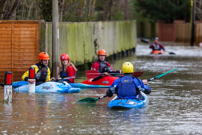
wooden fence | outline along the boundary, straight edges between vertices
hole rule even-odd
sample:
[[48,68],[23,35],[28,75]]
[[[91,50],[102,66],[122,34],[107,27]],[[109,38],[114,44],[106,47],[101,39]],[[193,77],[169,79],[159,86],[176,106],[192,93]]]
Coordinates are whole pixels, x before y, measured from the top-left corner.
[[195,43],[198,47],[201,41],[202,43],[202,23],[196,23],[195,26]]
[[177,23],[179,24],[175,24],[176,28],[176,42],[185,43],[190,43],[191,31],[191,27],[190,23]]
[[28,70],[29,67],[34,64],[38,61],[38,33],[39,21],[7,21],[0,20],[0,59],[1,57],[0,64],[0,82],[3,82],[4,78],[5,71],[12,71],[13,81],[17,81],[21,80],[21,77],[26,70]]

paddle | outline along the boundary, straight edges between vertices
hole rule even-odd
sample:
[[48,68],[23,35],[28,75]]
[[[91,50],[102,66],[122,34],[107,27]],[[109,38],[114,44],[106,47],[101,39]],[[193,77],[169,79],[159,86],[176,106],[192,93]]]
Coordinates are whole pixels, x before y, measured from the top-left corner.
[[177,67],[176,69],[174,69],[162,74],[152,78],[148,79],[148,81],[153,81],[151,80],[157,79],[165,75],[174,71],[178,69]]
[[[92,103],[96,103],[96,101],[105,97],[107,97],[107,95],[106,95],[96,98],[89,97],[82,99],[76,102],[83,102]],[[148,81],[153,81],[151,80],[157,79],[165,75],[174,71],[178,69],[177,67],[176,69],[174,69],[162,74],[152,78],[148,79]]]
[[164,51],[167,53],[171,55],[177,55],[173,52],[170,52]]
[[151,41],[149,39],[141,38],[141,42],[148,43]]
[[[86,71],[86,76],[88,79],[95,78],[103,74],[104,73],[100,73],[97,71],[93,70],[90,70]],[[138,72],[134,72],[131,74],[138,78],[139,77],[144,73],[141,71],[136,71]],[[118,73],[109,73],[109,75],[122,75],[124,74]]]
[[70,77],[66,77],[62,79],[57,80],[59,79],[54,80],[52,80],[58,82],[69,81],[67,80],[72,79],[76,77],[74,76]]
[[0,83],[0,86],[3,86],[4,88],[4,84],[2,83]]

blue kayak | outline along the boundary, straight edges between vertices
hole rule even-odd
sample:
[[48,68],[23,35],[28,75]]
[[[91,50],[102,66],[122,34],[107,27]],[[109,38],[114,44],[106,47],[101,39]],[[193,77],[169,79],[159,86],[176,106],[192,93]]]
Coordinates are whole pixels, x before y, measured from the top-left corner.
[[[77,88],[108,88],[111,86],[97,85],[92,85],[80,83],[69,83],[70,86]],[[13,82],[12,84],[13,88],[15,88],[28,84],[28,81],[16,81],[18,82]]]
[[[35,87],[35,92],[38,93],[49,93],[53,92],[62,93],[77,93],[81,91],[81,89],[79,88],[74,88],[67,83],[65,82],[63,83],[53,82],[49,81],[51,82],[46,82],[42,84]],[[24,85],[16,88],[13,90],[20,92],[27,92],[29,91],[28,84],[26,84]]]
[[28,81],[18,81],[16,82],[12,82],[12,87],[15,88],[28,84],[29,84]]
[[147,95],[142,92],[141,91],[142,97],[141,101],[140,99],[121,99],[117,97],[117,96],[112,99],[108,104],[109,109],[110,108],[115,108],[113,109],[117,108],[119,109],[120,108],[126,109],[135,108],[142,108],[146,106],[149,102],[149,100],[147,96]]
[[83,88],[108,88],[111,86],[99,85],[92,85],[80,83],[69,83],[72,87]]

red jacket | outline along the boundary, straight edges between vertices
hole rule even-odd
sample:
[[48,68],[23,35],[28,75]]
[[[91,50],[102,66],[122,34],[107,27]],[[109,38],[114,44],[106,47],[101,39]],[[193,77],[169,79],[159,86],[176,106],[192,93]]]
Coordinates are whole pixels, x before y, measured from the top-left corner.
[[[91,67],[91,70],[94,70],[100,72],[102,71],[99,71],[99,62],[97,60],[96,63],[95,61]],[[112,71],[112,69],[109,63],[105,61],[105,62],[107,65],[107,66],[111,68]]]
[[158,42],[157,46],[152,46],[155,45],[155,44],[156,43],[150,45],[150,47],[151,49],[156,50],[161,50],[165,51],[165,49],[163,45],[159,43]]
[[[72,66],[68,66],[66,72],[68,74],[68,78],[69,77],[75,76],[76,71],[75,70]],[[74,83],[75,78],[74,80],[74,78],[70,79],[67,79],[72,83]]]

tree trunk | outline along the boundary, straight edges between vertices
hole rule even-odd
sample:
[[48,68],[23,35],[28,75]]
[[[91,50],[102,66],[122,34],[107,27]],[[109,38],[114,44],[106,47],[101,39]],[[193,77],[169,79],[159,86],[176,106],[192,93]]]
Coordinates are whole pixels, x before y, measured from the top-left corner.
[[125,4],[124,13],[124,19],[127,20],[128,20],[128,0],[125,0]]
[[16,10],[16,9],[18,5],[21,0],[16,0],[13,5],[13,7],[11,2],[10,8],[11,7],[12,7],[10,11],[8,11],[6,15],[4,17],[5,20],[10,20],[14,19],[16,15],[15,16]]
[[109,21],[110,20],[111,10],[112,0],[105,0],[104,3],[104,7],[103,20],[105,21]]
[[0,5],[0,19],[2,20],[4,16],[5,11],[3,10],[5,10],[6,0],[1,0]]
[[32,19],[31,16],[31,12],[34,7],[35,2],[32,2],[30,6],[29,7],[27,19],[30,19],[28,20]]
[[64,0],[60,0],[59,5],[59,22],[62,22],[63,17],[64,5]]
[[90,18],[93,14],[94,9],[96,1],[97,0],[90,0],[89,7],[88,15]]

